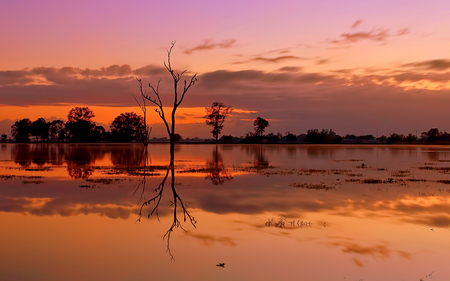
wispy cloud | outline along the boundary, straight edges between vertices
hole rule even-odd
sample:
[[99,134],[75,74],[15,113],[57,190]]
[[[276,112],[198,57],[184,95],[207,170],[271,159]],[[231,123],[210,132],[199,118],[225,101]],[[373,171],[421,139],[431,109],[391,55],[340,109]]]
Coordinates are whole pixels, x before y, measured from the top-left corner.
[[302,60],[306,59],[306,58],[295,56],[280,56],[278,57],[273,58],[261,57],[256,57],[251,59],[251,61],[259,61],[265,63],[278,63],[283,61],[294,60]]
[[354,22],[351,27],[353,29],[360,25],[362,22],[362,20],[358,20]]
[[328,63],[331,61],[328,59],[318,59],[317,61],[316,59],[316,64],[319,65]]
[[446,70],[450,68],[450,60],[446,59],[438,59],[434,60],[430,60],[418,62],[410,63],[402,65],[402,67],[416,67],[431,70]]
[[211,50],[217,48],[229,48],[233,46],[236,42],[236,40],[234,39],[226,39],[219,43],[215,43],[213,39],[207,39],[201,44],[195,47],[188,49],[183,52],[186,54],[190,54],[195,51]]
[[374,28],[369,31],[364,31],[344,33],[340,35],[338,39],[332,40],[328,42],[335,44],[344,44],[355,43],[362,40],[367,40],[371,41],[382,42],[389,38],[394,37],[402,36],[407,34],[410,32],[408,28],[399,29],[398,31],[393,34],[391,30],[384,28]]

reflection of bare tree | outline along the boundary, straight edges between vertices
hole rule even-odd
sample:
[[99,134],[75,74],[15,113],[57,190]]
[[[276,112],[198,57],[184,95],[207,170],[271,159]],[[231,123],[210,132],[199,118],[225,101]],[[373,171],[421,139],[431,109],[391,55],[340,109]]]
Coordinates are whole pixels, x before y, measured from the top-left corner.
[[225,166],[223,162],[222,156],[218,149],[217,144],[214,149],[212,155],[212,160],[207,162],[207,169],[208,173],[206,177],[206,179],[210,179],[213,184],[215,185],[219,185],[224,183],[225,181],[233,179],[232,175],[227,171],[229,170],[225,168]]
[[[170,185],[172,193],[171,207],[173,205],[173,219],[172,224],[163,237],[163,239],[167,239],[167,251],[173,261],[174,259],[170,247],[170,241],[171,235],[175,228],[180,228],[185,231],[178,216],[178,212],[181,211],[184,223],[188,220],[195,229],[197,221],[191,216],[177,191],[175,187],[175,174],[174,165],[168,165],[166,173],[161,182],[154,191],[156,194],[150,200],[145,200],[145,196],[147,169],[148,158],[147,149],[145,145],[143,154],[147,157],[144,163],[144,167],[142,177],[143,177],[134,193],[140,188],[142,188],[141,197],[140,201],[144,200],[140,207],[138,221],[141,221],[144,207],[153,205],[150,212],[147,216],[149,218],[153,215],[155,215],[159,221],[159,215],[158,211],[160,203],[162,199],[164,190],[170,173],[171,175]],[[172,159],[171,163],[173,163]]]

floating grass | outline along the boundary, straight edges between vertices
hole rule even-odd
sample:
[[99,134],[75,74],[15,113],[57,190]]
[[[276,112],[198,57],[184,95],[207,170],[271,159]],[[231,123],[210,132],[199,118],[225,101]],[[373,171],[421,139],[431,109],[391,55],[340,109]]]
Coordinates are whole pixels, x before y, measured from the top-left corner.
[[323,183],[316,184],[298,183],[292,183],[289,185],[297,188],[308,189],[320,190],[324,190],[328,191],[329,190],[333,190],[337,188],[334,186],[328,186]]

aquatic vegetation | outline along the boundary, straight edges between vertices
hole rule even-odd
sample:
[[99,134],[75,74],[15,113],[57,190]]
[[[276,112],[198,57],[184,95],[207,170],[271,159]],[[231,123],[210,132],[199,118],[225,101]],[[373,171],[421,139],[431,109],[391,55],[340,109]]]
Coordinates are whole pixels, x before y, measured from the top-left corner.
[[41,179],[45,177],[41,176],[27,176],[11,175],[0,175],[0,179],[8,180],[13,179]]
[[265,224],[265,226],[273,226],[279,228],[291,228],[308,227],[312,227],[312,225],[313,225],[311,221],[307,222],[308,221],[292,220],[288,220],[285,218],[277,218],[279,219],[270,218]]
[[107,185],[117,183],[122,181],[125,179],[119,179],[103,178],[99,178],[97,179],[86,179],[85,181],[96,184],[102,184]]
[[358,159],[345,159],[343,160],[332,160],[335,162],[361,162],[366,160]]
[[321,182],[322,183],[316,184],[298,183],[292,183],[289,185],[298,188],[307,189],[324,190],[333,190],[337,188],[334,186],[328,186]]
[[410,175],[410,171],[408,170],[399,170],[391,172],[391,176],[396,177],[405,177],[409,175]]
[[45,182],[41,180],[31,180],[29,181],[23,181],[23,184],[41,184]]
[[383,183],[383,180],[378,179],[368,178],[369,179],[364,179],[360,181],[361,183],[368,184],[376,184]]

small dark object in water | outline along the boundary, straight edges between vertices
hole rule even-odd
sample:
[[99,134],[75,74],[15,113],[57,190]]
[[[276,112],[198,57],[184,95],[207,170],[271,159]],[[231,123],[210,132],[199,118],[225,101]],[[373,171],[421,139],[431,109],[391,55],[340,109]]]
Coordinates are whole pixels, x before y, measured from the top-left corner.
[[365,168],[366,166],[363,162],[361,165],[361,168]]
[[224,268],[225,267],[225,263],[220,263],[215,266],[220,267]]

